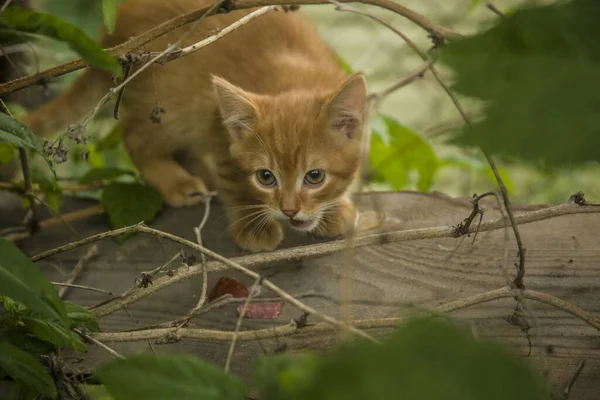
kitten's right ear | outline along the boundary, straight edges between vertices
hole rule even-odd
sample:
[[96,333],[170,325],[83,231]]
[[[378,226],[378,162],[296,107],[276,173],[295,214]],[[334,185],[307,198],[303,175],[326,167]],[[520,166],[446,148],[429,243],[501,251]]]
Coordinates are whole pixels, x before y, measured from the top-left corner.
[[212,76],[213,88],[216,95],[224,125],[231,135],[232,139],[236,140],[241,138],[244,132],[251,131],[256,121],[258,113],[248,94],[242,89],[217,76]]

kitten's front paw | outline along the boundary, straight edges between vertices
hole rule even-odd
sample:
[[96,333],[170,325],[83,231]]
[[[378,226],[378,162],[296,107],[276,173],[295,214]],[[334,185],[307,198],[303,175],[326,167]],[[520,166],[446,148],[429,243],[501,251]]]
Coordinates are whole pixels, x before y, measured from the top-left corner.
[[274,221],[263,225],[251,224],[240,230],[232,229],[232,237],[234,241],[240,248],[249,250],[253,252],[266,251],[270,251],[275,249],[283,239],[283,231],[280,224]]
[[358,211],[350,200],[343,200],[324,216],[323,221],[319,226],[315,233],[325,237],[333,237],[346,235],[355,229],[359,216]]
[[199,178],[191,176],[188,179],[175,181],[170,184],[164,186],[161,190],[163,198],[168,205],[172,207],[180,207],[191,206],[200,203],[203,199],[202,195],[208,192],[204,182]]

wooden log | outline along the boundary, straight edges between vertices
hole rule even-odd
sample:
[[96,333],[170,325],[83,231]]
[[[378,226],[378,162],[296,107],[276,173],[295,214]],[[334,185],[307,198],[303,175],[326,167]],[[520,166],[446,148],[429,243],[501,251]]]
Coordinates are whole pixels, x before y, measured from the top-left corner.
[[[416,306],[433,307],[442,302],[459,299],[499,288],[507,283],[503,273],[504,229],[479,233],[474,244],[467,237],[450,257],[461,238],[439,238],[356,248],[351,254],[341,253],[271,264],[254,269],[291,294],[312,294],[301,299],[327,315],[339,317],[341,301],[346,302],[352,319],[395,317],[408,314]],[[529,289],[552,295],[580,307],[600,318],[600,214],[566,215],[519,226],[527,252],[525,285]],[[536,317],[531,323],[531,358],[540,368],[545,369],[554,388],[561,392],[582,359],[588,361],[571,392],[571,399],[596,399],[600,382],[600,336],[597,330],[569,313],[529,299],[526,304]],[[75,283],[106,289],[118,294],[127,290],[142,271],[152,270],[174,255],[182,247],[150,235],[137,234],[119,246],[112,238],[99,243],[100,255],[89,263]],[[386,216],[380,230],[390,231],[458,224],[470,213],[472,206],[467,199],[453,199],[441,194],[400,192],[363,194],[356,198],[362,212],[379,210]],[[103,332],[120,331],[166,322],[185,315],[198,302],[203,279],[199,276],[171,286],[101,320]],[[507,297],[463,309],[450,315],[471,321],[479,336],[504,341],[525,357],[529,351],[527,334],[506,321],[515,308],[515,299]],[[255,358],[265,350],[273,351],[284,343],[289,352],[307,348],[322,351],[332,346],[340,339],[338,331],[304,333],[268,339],[238,341],[232,362],[232,372],[248,380]],[[63,226],[42,231],[21,243],[25,252],[31,255],[109,229],[106,216],[94,216],[72,224],[79,237]],[[157,353],[183,353],[194,354],[223,366],[230,342],[213,339],[183,339],[174,343],[152,345]],[[150,226],[195,241],[193,229],[201,220],[204,211],[201,206],[183,209],[165,209]],[[216,201],[202,235],[206,247],[228,257],[242,255],[229,238],[223,208]],[[236,302],[193,319],[193,327],[232,332],[237,320]],[[87,248],[81,248],[37,262],[41,269],[54,281],[63,281]],[[277,320],[243,320],[242,331],[279,327],[302,314],[293,307],[286,304]],[[74,289],[69,292],[67,299],[89,307],[106,299],[105,294]],[[85,360],[77,369],[92,369],[112,358],[104,350],[91,345]],[[108,344],[123,355],[152,351],[147,341]],[[0,228],[18,219],[14,209],[18,202],[0,199]],[[237,272],[224,271],[209,275],[209,291],[221,276],[235,277],[250,287],[253,281]],[[291,234],[284,241],[283,248],[315,243],[317,239]],[[517,250],[513,236],[509,234],[509,273],[513,276]],[[501,217],[494,203],[485,201],[484,222]],[[87,207],[95,203],[80,201],[67,201],[66,211]],[[545,206],[514,206],[517,214],[539,209]],[[385,334],[389,329],[377,328],[368,331],[376,336]],[[273,296],[263,290],[261,297]],[[340,295],[342,288],[349,296]]]

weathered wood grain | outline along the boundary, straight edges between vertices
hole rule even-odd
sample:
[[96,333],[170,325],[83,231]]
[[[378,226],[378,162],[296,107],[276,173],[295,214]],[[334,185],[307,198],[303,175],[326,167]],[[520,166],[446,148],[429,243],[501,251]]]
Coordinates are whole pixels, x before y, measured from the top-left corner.
[[[429,306],[498,288],[506,282],[502,272],[504,244],[504,231],[479,233],[473,245],[468,237],[452,257],[448,257],[460,239],[432,239],[354,249],[350,255],[343,253],[301,260],[283,262],[259,268],[259,272],[291,294],[317,293],[302,300],[328,315],[339,316],[341,281],[351,288],[351,318],[377,318],[407,314],[413,306]],[[565,216],[519,226],[527,251],[525,283],[528,288],[550,294],[574,303],[600,318],[600,214]],[[544,361],[552,384],[561,391],[582,359],[587,359],[587,364],[572,391],[571,399],[596,399],[600,382],[600,335],[597,330],[564,312],[543,304],[527,301],[536,318],[532,334],[532,359],[542,369]],[[136,235],[120,246],[111,239],[100,243],[100,256],[90,263],[75,283],[121,292],[129,288],[140,272],[155,268],[173,255],[180,247],[149,235]],[[381,230],[394,230],[438,226],[458,223],[469,214],[471,207],[467,200],[452,199],[443,195],[404,192],[367,194],[356,197],[362,210],[380,209],[386,217]],[[119,331],[169,321],[186,314],[198,299],[202,282],[199,277],[172,286],[128,307],[129,314],[122,310],[100,320],[104,331]],[[500,299],[451,314],[471,321],[481,337],[491,337],[513,345],[520,354],[527,355],[528,343],[525,333],[505,321],[515,307],[514,299]],[[272,351],[283,343],[292,351],[307,348],[324,350],[339,339],[337,332],[298,335],[269,340],[239,342],[232,362],[232,371],[247,380],[254,360],[263,350]],[[194,241],[192,227],[202,219],[203,207],[179,210],[165,209],[151,226]],[[205,340],[184,340],[170,344],[152,344],[157,352],[193,353],[219,364],[224,365],[229,343]],[[203,233],[204,245],[226,256],[241,255],[226,235],[227,224],[221,207],[216,203]],[[32,255],[77,239],[67,228],[62,227],[42,232],[22,243],[24,251]],[[38,262],[39,266],[52,280],[63,281],[86,249],[82,248]],[[195,327],[210,329],[233,330],[237,318],[236,305],[232,304],[194,319]],[[241,329],[266,328],[284,324],[301,314],[287,304],[276,321],[245,320]],[[107,230],[108,224],[104,216],[98,216],[72,225],[82,237]],[[72,289],[67,298],[89,307],[107,298],[104,294]],[[18,220],[14,201],[0,200],[0,228]],[[88,369],[105,362],[111,356],[91,345],[87,360],[76,368]],[[111,343],[117,351],[125,354],[151,351],[148,342]],[[287,247],[316,242],[316,239],[291,234],[282,245]],[[209,290],[220,276],[234,276],[250,286],[253,282],[238,273],[226,271],[209,276]],[[485,221],[500,217],[493,202],[486,202]],[[509,271],[513,275],[517,249],[510,236]],[[67,207],[72,209],[93,205],[89,202],[69,201]],[[535,209],[542,206],[516,206],[516,213]],[[385,334],[384,329],[370,332],[375,335]],[[263,290],[262,297],[273,295]]]

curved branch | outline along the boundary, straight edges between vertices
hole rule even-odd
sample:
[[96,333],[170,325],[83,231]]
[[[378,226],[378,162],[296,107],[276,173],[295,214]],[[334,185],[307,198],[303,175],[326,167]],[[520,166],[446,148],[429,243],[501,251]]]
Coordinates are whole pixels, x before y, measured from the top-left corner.
[[[293,323],[272,328],[238,332],[188,328],[165,328],[123,332],[104,332],[91,334],[91,336],[103,342],[125,342],[158,339],[175,333],[178,338],[186,338],[204,340],[231,341],[235,335],[238,341],[246,341],[279,337],[296,334],[329,332],[336,329],[332,325],[325,323],[318,323],[299,328]],[[445,302],[430,309],[433,311],[447,313],[498,299],[519,296],[551,305],[576,317],[600,331],[600,320],[578,306],[551,295],[526,289],[520,290],[503,287],[498,289],[457,300]],[[351,320],[346,323],[361,329],[392,328],[403,322],[406,317],[392,317],[387,318]]]
[[[307,257],[322,256],[343,250],[349,245],[356,247],[385,244],[430,238],[455,237],[455,226],[439,226],[441,227],[424,228],[374,234],[339,240],[318,244],[297,247],[239,257],[225,260],[246,268],[250,268],[274,262]],[[200,266],[187,266],[182,268],[172,277],[165,276],[155,280],[152,286],[144,289],[135,289],[126,296],[111,300],[90,310],[97,317],[106,316],[129,304],[133,303],[173,284],[203,273]],[[123,228],[98,234],[85,239],[49,250],[31,258],[34,262],[93,242],[125,233],[146,232],[162,237],[203,253],[212,258],[218,257],[223,258],[215,253],[195,243],[173,235],[138,224],[133,226]],[[571,204],[566,204],[521,214],[515,217],[515,224],[523,224],[570,214],[589,213],[600,213],[600,207],[582,206]],[[505,218],[485,222],[480,225],[478,231],[480,232],[504,228]],[[223,270],[229,268],[218,261],[212,261],[206,266],[209,272]],[[478,227],[471,227],[469,232],[474,232]]]
[[[119,45],[106,49],[109,54],[118,58],[123,57],[171,31],[200,19],[211,7],[205,7],[171,19]],[[371,5],[386,9],[407,18],[431,34],[450,40],[460,39],[462,35],[434,23],[422,15],[393,1],[387,0],[358,0],[357,2]],[[42,82],[46,82],[52,79],[89,66],[82,58],[47,69],[37,74],[16,79],[0,85],[0,95],[11,93]],[[309,5],[324,4],[329,4],[329,0],[237,0],[231,4],[231,10],[239,10],[271,5],[278,5],[305,4]],[[343,0],[340,2],[353,2],[347,0]]]

